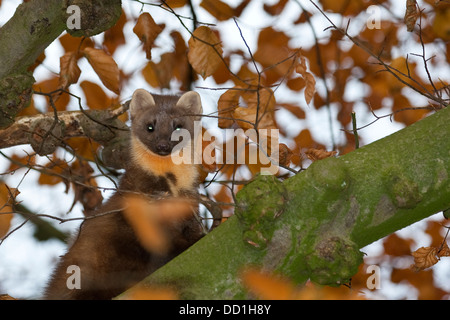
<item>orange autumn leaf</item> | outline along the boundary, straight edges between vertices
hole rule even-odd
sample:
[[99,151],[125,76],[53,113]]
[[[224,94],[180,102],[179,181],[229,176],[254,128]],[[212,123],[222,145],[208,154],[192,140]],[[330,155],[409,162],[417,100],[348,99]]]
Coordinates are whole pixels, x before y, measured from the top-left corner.
[[234,119],[236,119],[237,124],[243,129],[251,129],[255,128],[255,123],[257,129],[275,129],[276,127],[274,120],[274,116],[276,103],[273,91],[269,88],[262,88],[257,91],[239,91],[240,96],[246,105],[236,107],[233,111],[232,115]]
[[80,83],[80,86],[85,96],[86,100],[86,104],[92,109],[102,110],[110,108],[117,103],[117,99],[108,97],[104,91],[100,86],[95,83],[85,80]]
[[104,32],[103,46],[105,47],[110,54],[114,54],[114,53],[118,47],[126,43],[125,36],[123,31],[124,27],[128,20],[128,19],[123,9],[118,21],[114,26]]
[[352,291],[348,288],[344,286],[334,288],[336,287],[321,286],[308,282],[303,286],[297,286],[289,279],[272,273],[264,272],[253,268],[249,268],[242,273],[241,277],[244,284],[251,293],[261,299],[272,300],[360,300],[364,298],[356,291]]
[[15,201],[15,199],[19,193],[18,189],[13,188],[9,188],[5,183],[1,183],[0,186],[0,239],[6,235],[10,227],[10,224],[13,216],[12,211],[12,206]]
[[437,248],[433,247],[422,247],[411,254],[414,258],[414,263],[411,267],[416,271],[418,271],[423,270],[432,266],[437,263],[439,259],[437,256]]
[[296,287],[287,279],[268,273],[263,272],[259,270],[252,268],[247,268],[241,275],[241,277],[245,287],[253,294],[259,298],[265,300],[290,300],[294,299],[297,293]]
[[175,8],[179,8],[185,6],[187,4],[187,0],[165,0],[163,3],[163,5],[173,9]]
[[214,172],[217,170],[217,166],[215,156],[216,156],[215,143],[215,137],[211,134],[206,129],[202,127],[202,138],[203,136],[202,143],[202,163],[201,168],[203,172],[201,176],[200,181],[204,180],[209,172]]
[[64,54],[60,59],[60,72],[59,85],[62,89],[66,89],[72,84],[77,82],[81,73],[81,71],[77,63],[78,59],[77,52],[71,51]]
[[189,47],[188,60],[191,65],[196,72],[201,75],[203,79],[205,79],[216,71],[222,62],[222,56],[223,50],[219,39],[215,33],[210,28],[205,26],[201,26],[194,31],[188,42]]
[[300,58],[300,62],[296,67],[296,72],[300,74],[306,82],[305,87],[304,95],[305,97],[306,103],[309,104],[314,96],[315,92],[315,86],[316,82],[314,76],[309,72],[307,70],[306,62],[305,57],[301,56]]
[[236,88],[225,91],[220,97],[218,101],[218,127],[224,129],[230,128],[234,123],[233,117],[233,113],[234,109],[238,107],[239,103],[239,94],[237,86]]
[[61,182],[67,183],[65,174],[66,174],[68,169],[68,165],[66,161],[59,159],[55,158],[48,162],[44,167],[39,176],[38,183],[42,185],[55,185]]
[[143,44],[147,59],[151,61],[151,50],[154,46],[154,42],[163,29],[161,26],[157,25],[149,13],[145,12],[140,15],[136,24],[133,31],[138,37]]
[[86,160],[91,161],[95,161],[96,159],[96,151],[100,148],[100,144],[87,137],[72,137],[70,138],[65,140],[65,141],[72,149],[75,153]]
[[201,7],[207,11],[219,21],[224,21],[229,19],[233,17],[235,13],[234,12],[233,8],[232,8],[227,4],[219,0],[203,0],[200,4]]
[[83,51],[85,56],[104,85],[110,90],[119,95],[119,84],[120,72],[118,66],[112,57],[102,50],[89,47],[86,47]]
[[58,91],[59,87],[60,78],[55,76],[51,78],[34,84],[33,86],[33,90],[47,93],[54,92],[51,97],[46,97],[48,102],[47,110],[53,110],[53,106],[58,111],[62,111],[66,110],[66,108],[70,101],[70,95],[64,92]]
[[144,287],[142,284],[137,286],[133,287],[120,296],[120,300],[177,300],[178,298],[176,291],[170,288],[156,288]]
[[125,217],[135,232],[138,239],[143,247],[150,252],[158,254],[165,254],[170,248],[170,242],[171,236],[167,231],[165,227],[168,223],[172,223],[178,219],[181,219],[192,213],[191,203],[188,201],[179,201],[174,199],[166,200],[151,201],[143,196],[129,195],[124,200],[124,213]]

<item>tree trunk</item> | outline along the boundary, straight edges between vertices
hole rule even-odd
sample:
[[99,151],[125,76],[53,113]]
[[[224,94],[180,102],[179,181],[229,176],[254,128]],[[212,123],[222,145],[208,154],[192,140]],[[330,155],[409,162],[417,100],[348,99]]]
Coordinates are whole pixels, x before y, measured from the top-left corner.
[[[149,286],[170,285],[176,288],[182,299],[243,299],[249,297],[238,276],[246,266],[256,265],[266,270],[283,273],[300,284],[309,279],[321,284],[338,285],[347,282],[362,262],[362,254],[359,249],[406,226],[450,207],[450,108],[446,108],[392,135],[338,158],[329,158],[313,163],[307,170],[281,182],[273,176],[260,176],[237,193],[236,214],[185,252],[145,279],[140,285]],[[133,289],[118,297],[125,298]]]

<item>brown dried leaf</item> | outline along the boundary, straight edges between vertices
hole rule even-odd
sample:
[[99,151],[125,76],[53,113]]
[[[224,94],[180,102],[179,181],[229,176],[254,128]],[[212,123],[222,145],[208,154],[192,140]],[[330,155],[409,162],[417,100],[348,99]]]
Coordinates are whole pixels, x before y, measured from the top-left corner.
[[216,71],[222,62],[222,55],[223,51],[218,37],[209,27],[201,26],[194,31],[188,42],[189,47],[188,58],[189,62],[195,71],[205,79]]
[[163,5],[173,9],[182,7],[186,5],[188,1],[186,0],[165,0]]
[[439,260],[437,256],[437,248],[433,247],[422,247],[411,254],[414,258],[414,263],[411,267],[416,271],[418,271],[423,270],[432,266],[438,262]]
[[103,110],[109,108],[117,103],[117,98],[112,98],[108,97],[104,91],[100,86],[95,83],[85,80],[80,83],[80,87],[81,87],[86,98],[86,104],[92,109]]
[[[77,160],[71,164],[70,171],[74,193],[74,199],[73,206],[78,202],[82,204],[85,211],[85,216],[89,215],[97,208],[102,204],[103,198],[101,191],[97,188],[97,184],[94,177],[91,175],[95,172],[90,165],[89,162],[85,161]],[[85,142],[85,144],[89,145],[90,144]]]
[[246,104],[246,106],[239,106],[235,108],[232,114],[233,118],[236,119],[236,122],[243,130],[255,128],[254,123],[255,125],[258,117],[257,129],[275,129],[276,127],[274,117],[276,103],[273,91],[269,88],[261,88],[258,92],[254,91],[239,91],[240,96]]
[[200,6],[210,13],[213,16],[219,21],[223,21],[228,20],[234,16],[234,10],[227,4],[219,0],[202,0]]
[[203,172],[200,181],[204,180],[209,172],[214,172],[217,170],[217,166],[215,156],[216,156],[215,145],[215,137],[209,133],[206,129],[202,127],[202,136],[208,139],[202,139],[202,163],[201,168]]
[[301,56],[300,58],[300,62],[296,67],[296,72],[300,74],[304,79],[306,83],[304,95],[305,95],[305,100],[308,105],[314,96],[315,92],[315,84],[316,82],[314,76],[309,72],[307,70],[306,62],[305,57]]
[[119,95],[119,82],[120,72],[118,67],[116,63],[112,57],[102,50],[88,47],[83,50],[85,56],[97,74],[104,85],[109,89],[115,93]]
[[39,177],[38,183],[44,185],[55,185],[61,182],[65,182],[67,189],[69,186],[68,181],[64,178],[64,174],[67,173],[68,165],[66,161],[57,158],[53,158],[48,164],[46,164]]
[[234,109],[238,107],[240,94],[237,86],[224,92],[220,97],[218,101],[218,126],[223,129],[230,128],[234,122],[233,117],[233,113]]
[[443,257],[450,256],[450,249],[447,243],[448,242],[444,242],[442,246],[438,252],[438,254],[437,252],[438,257]]
[[81,71],[77,64],[78,58],[77,52],[71,51],[64,54],[60,59],[60,72],[59,85],[61,89],[66,89],[72,84],[77,82],[81,73]]
[[114,53],[119,46],[125,44],[125,37],[123,31],[124,26],[128,20],[126,14],[122,9],[122,13],[115,25],[111,28],[105,31],[104,34],[103,46],[107,48],[107,50],[110,54],[114,54]]
[[337,152],[335,151],[326,151],[326,150],[310,148],[305,153],[308,157],[310,160],[314,161],[321,160],[326,158],[331,157],[337,154]]
[[155,23],[155,22],[149,13],[145,12],[140,15],[136,24],[133,31],[138,37],[143,44],[147,59],[151,60],[151,50],[154,46],[154,42],[158,35],[162,32],[163,28]]
[[404,21],[407,27],[407,32],[412,32],[414,29],[418,16],[417,5],[416,0],[407,0],[406,5],[406,13],[405,11]]
[[289,0],[279,0],[278,3],[276,3],[272,5],[264,4],[263,9],[269,14],[273,16],[276,16],[280,14],[284,9],[288,1]]
[[293,155],[293,153],[288,146],[282,143],[279,146],[279,163],[281,166],[285,166],[287,167],[291,163],[291,159]]

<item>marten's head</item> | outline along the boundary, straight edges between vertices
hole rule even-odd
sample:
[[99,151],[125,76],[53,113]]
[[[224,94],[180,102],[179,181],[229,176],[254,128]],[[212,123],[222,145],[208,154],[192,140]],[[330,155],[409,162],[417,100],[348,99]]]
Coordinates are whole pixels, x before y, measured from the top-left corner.
[[[176,131],[184,129],[188,132],[190,137],[194,138],[194,124],[201,119],[202,107],[199,93],[192,91],[187,92],[180,96],[172,96],[151,94],[147,91],[143,89],[137,89],[134,93],[130,105],[130,112],[132,124],[131,129],[133,137],[138,139],[142,144],[152,152],[160,156],[166,156],[171,154],[175,146],[179,144],[181,139],[173,138],[177,136]],[[184,139],[187,135],[182,135]],[[183,145],[187,142],[183,140]]]

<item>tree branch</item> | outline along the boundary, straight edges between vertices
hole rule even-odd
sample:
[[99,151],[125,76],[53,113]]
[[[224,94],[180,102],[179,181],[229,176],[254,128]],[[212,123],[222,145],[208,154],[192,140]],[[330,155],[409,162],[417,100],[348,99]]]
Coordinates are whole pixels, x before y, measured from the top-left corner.
[[[189,249],[141,282],[139,287],[168,285],[176,288],[182,299],[243,299],[248,297],[240,279],[240,273],[247,265],[258,265],[265,270],[283,273],[299,284],[309,279],[322,284],[336,285],[345,283],[355,274],[362,260],[362,254],[359,249],[385,236],[424,218],[450,207],[450,125],[450,109],[448,107],[392,135],[338,158],[329,158],[315,162],[306,170],[282,182],[271,176],[260,176],[237,193],[236,214]],[[125,298],[133,292],[132,288],[118,298]]]
[[127,102],[123,106],[114,110],[95,110],[67,111],[55,113],[40,114],[32,116],[19,117],[12,125],[7,128],[0,131],[0,149],[25,144],[31,144],[35,152],[41,155],[45,155],[53,153],[56,148],[64,144],[64,140],[73,137],[78,137],[83,136],[91,138],[105,147],[102,152],[109,155],[103,157],[104,163],[115,168],[123,168],[124,164],[127,159],[127,148],[129,133],[128,127],[116,117],[126,108]]
[[[121,13],[121,0],[94,1],[88,0],[69,0],[65,1],[55,0],[35,0],[23,3],[19,5],[13,17],[4,25],[0,29],[0,38],[2,42],[0,49],[0,98],[0,128],[4,128],[12,124],[16,115],[29,104],[31,97],[31,87],[34,82],[33,74],[27,70],[45,49],[65,30],[76,36],[91,36],[108,29],[115,24]],[[69,5],[76,5],[80,11],[80,29],[68,29],[66,22],[70,14],[65,11]]]

